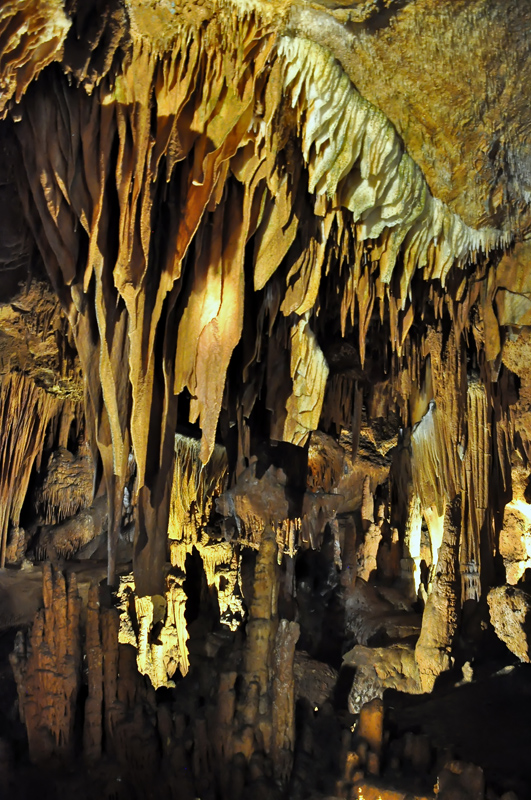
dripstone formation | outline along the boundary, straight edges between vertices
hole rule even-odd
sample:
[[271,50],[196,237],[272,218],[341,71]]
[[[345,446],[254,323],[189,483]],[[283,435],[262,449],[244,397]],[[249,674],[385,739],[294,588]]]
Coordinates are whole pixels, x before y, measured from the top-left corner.
[[10,797],[208,800],[458,798],[524,800],[530,790],[531,483],[531,7],[506,0],[0,0],[0,788]]

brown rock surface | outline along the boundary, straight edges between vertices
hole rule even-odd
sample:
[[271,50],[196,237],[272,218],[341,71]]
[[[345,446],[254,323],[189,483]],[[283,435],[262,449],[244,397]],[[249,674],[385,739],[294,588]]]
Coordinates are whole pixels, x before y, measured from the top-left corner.
[[490,591],[487,598],[488,602],[491,622],[499,638],[506,644],[510,651],[522,661],[530,662],[528,637],[531,621],[531,597],[525,592],[517,587],[507,586],[495,587]]
[[62,447],[52,453],[48,461],[43,482],[36,493],[35,502],[37,512],[43,519],[46,524],[56,524],[89,507],[93,501],[94,481],[94,466],[91,454],[87,443],[83,443],[80,447],[79,452],[75,457],[68,449]]
[[303,651],[297,650],[295,654],[294,664],[295,692],[296,699],[305,698],[314,708],[322,705],[332,698],[333,693],[338,677],[337,671],[327,664],[311,658]]
[[384,647],[368,647],[358,644],[344,655],[342,663],[356,667],[356,673],[348,700],[348,706],[351,713],[359,713],[364,704],[376,698],[382,698],[384,690],[390,688],[413,694],[421,692],[418,668],[415,659],[415,651],[411,645],[400,643]]
[[[527,6],[495,0],[456,3],[451,0],[415,0],[402,4],[396,3],[385,11],[374,8],[366,20],[357,21],[357,3],[313,14],[295,11],[293,16],[300,31],[331,48],[360,92],[383,111],[403,138],[408,151],[420,166],[432,191],[473,226],[488,224],[526,229],[529,219],[523,205],[518,221],[508,209],[520,204],[527,190],[528,150],[522,135],[525,116],[523,78],[531,69],[525,42],[531,19]],[[500,167],[505,158],[513,168],[500,175]],[[345,24],[349,19],[354,23],[348,33]],[[504,130],[503,136],[493,134],[495,130]]]
[[17,683],[20,715],[27,728],[30,755],[33,762],[45,762],[55,755],[67,760],[73,756],[73,739],[76,703],[81,681],[81,650],[79,625],[80,601],[77,589],[75,575],[71,575],[67,587],[64,575],[45,564],[43,571],[43,592],[44,608],[37,613],[30,633],[26,637],[22,631],[17,636],[15,649],[10,659]]
[[457,560],[459,537],[460,505],[456,504],[447,508],[444,523],[444,532],[431,593],[428,598],[422,621],[422,627],[415,651],[415,658],[418,668],[420,683],[423,691],[432,691],[435,681],[439,674],[450,668],[453,639],[457,629],[459,607],[458,603],[459,591],[457,571]]

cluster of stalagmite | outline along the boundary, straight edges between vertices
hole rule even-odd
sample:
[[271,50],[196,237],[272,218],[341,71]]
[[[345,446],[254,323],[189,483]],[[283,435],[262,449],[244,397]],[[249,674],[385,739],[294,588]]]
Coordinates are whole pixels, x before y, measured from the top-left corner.
[[74,730],[77,696],[79,691],[82,655],[79,624],[81,604],[77,589],[75,575],[71,576],[67,587],[63,573],[53,571],[47,564],[43,571],[43,598],[44,608],[38,612],[29,635],[21,631],[17,636],[14,651],[10,658],[17,683],[20,715],[27,728],[30,757],[37,762],[45,762],[55,755],[64,760],[72,758],[74,745]]
[[[224,796],[230,796],[231,782],[245,784],[245,772],[254,759],[267,756],[271,759],[272,777],[281,785],[287,785],[291,771],[295,740],[294,652],[299,635],[299,624],[278,617],[279,568],[277,562],[277,545],[274,531],[268,526],[262,538],[256,563],[253,587],[253,596],[249,610],[240,681],[236,687],[237,672],[221,673],[218,700],[218,723],[222,732],[222,739],[216,748]],[[267,780],[267,771],[259,776],[261,780]]]
[[[47,565],[43,569],[44,610],[38,612],[27,636],[19,633],[11,660],[18,688],[20,714],[27,727],[31,760],[43,764],[56,755],[68,764],[74,757],[76,712],[83,723],[83,756],[90,765],[96,765],[103,755],[117,759],[123,768],[132,769],[142,786],[178,775],[183,766],[192,764],[179,742],[184,735],[184,718],[172,720],[171,706],[157,705],[153,689],[176,687],[170,679],[178,668],[185,676],[189,666],[183,590],[175,576],[168,575],[165,598],[135,597],[132,575],[122,578],[117,607],[102,601],[102,589],[95,583],[88,590],[85,620],[80,617],[82,605],[73,574],[66,583],[65,576]],[[295,739],[294,653],[299,633],[299,624],[278,618],[279,569],[274,531],[269,528],[263,537],[257,559],[245,644],[240,658],[232,661],[236,671],[219,674],[219,689],[210,698],[206,726],[197,719],[192,727],[194,781],[222,790],[223,796],[240,797],[248,770],[255,772],[260,761],[266,758],[260,780],[267,786],[272,779],[285,786],[291,773]],[[207,751],[214,763],[201,762]],[[159,752],[158,739],[164,742],[163,753]],[[146,684],[140,675],[150,678]]]

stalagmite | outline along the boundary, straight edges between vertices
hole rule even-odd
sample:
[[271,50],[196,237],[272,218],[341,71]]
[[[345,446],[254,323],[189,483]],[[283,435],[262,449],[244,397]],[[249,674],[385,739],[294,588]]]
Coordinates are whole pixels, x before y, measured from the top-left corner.
[[282,619],[279,624],[275,642],[272,712],[272,723],[273,733],[271,749],[271,755],[275,778],[285,785],[289,779],[291,773],[295,740],[295,707],[294,664],[295,647],[299,637],[300,629],[298,623]]
[[223,745],[216,747],[222,773],[226,770],[225,764],[236,763],[241,755],[248,763],[255,753],[270,757],[275,778],[281,785],[287,785],[291,773],[294,747],[295,703],[294,653],[300,630],[297,623],[278,619],[279,568],[277,562],[277,546],[273,529],[267,527],[261,541],[255,568],[253,597],[249,611],[241,672],[241,683],[238,693],[234,689],[236,674],[232,672],[221,675],[218,706],[216,735],[225,737]]
[[365,530],[364,541],[359,547],[358,558],[357,575],[365,581],[368,581],[372,573],[375,572],[377,564],[377,555],[382,539],[382,529],[385,519],[382,508],[380,506],[378,517],[376,521],[374,519],[374,500],[370,488],[370,477],[366,476],[363,488],[363,499],[361,511],[362,519],[362,524]]
[[459,534],[461,522],[461,501],[457,500],[448,506],[445,514],[443,539],[439,554],[432,590],[428,598],[422,621],[422,628],[415,650],[415,659],[417,663],[421,687],[424,692],[432,691],[438,675],[449,669],[452,663],[452,648],[454,636],[457,630],[460,589],[458,582],[458,564]]
[[6,548],[6,564],[19,565],[23,562],[28,542],[28,538],[25,531],[22,527],[16,527],[11,529]]
[[97,761],[101,756],[102,750],[103,724],[103,699],[104,695],[103,676],[103,653],[99,621],[100,612],[99,593],[99,587],[94,585],[90,587],[87,608],[86,637],[86,644],[88,679],[88,695],[85,705],[85,712],[83,746],[86,759],[93,762]]
[[71,575],[67,587],[64,575],[45,564],[43,571],[43,590],[44,608],[37,614],[30,632],[27,636],[22,631],[17,634],[15,649],[10,659],[17,682],[20,714],[27,728],[30,757],[36,763],[45,762],[55,755],[64,760],[73,757],[75,712],[81,677],[81,650],[79,620],[81,607],[75,576]]

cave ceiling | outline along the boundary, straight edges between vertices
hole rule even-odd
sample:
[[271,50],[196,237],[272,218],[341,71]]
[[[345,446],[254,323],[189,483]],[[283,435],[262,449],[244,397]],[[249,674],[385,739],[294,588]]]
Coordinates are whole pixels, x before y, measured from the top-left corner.
[[[480,560],[479,540],[494,479],[509,493],[518,368],[511,369],[511,346],[519,333],[524,353],[531,316],[530,249],[531,131],[529,34],[531,11],[526,4],[495,0],[385,0],[370,2],[189,2],[20,0],[0,8],[0,102],[5,202],[12,210],[3,217],[0,257],[10,311],[2,307],[2,338],[24,319],[15,273],[39,296],[33,276],[44,283],[36,314],[48,314],[39,345],[43,354],[53,315],[60,357],[50,350],[47,378],[34,346],[21,369],[69,418],[82,375],[87,433],[105,485],[109,507],[109,576],[113,575],[123,491],[130,476],[130,453],[136,464],[135,578],[139,595],[160,593],[170,511],[177,425],[190,426],[201,439],[200,460],[207,464],[220,440],[227,446],[231,474],[236,478],[252,467],[257,439],[305,448],[314,430],[351,427],[355,459],[363,413],[372,408],[377,419],[395,415],[404,429],[420,423],[413,441],[413,485],[424,506],[443,512],[443,502],[468,491],[480,499],[464,511],[470,533],[465,562]],[[27,441],[3,445],[31,466],[44,441],[45,422]],[[287,538],[303,530],[315,508],[288,508]],[[9,519],[16,524],[21,498],[3,513],[4,551]],[[6,376],[1,401],[7,415],[15,392]],[[528,459],[528,436],[522,422],[517,439],[522,459]],[[60,412],[50,406],[43,420]]]

